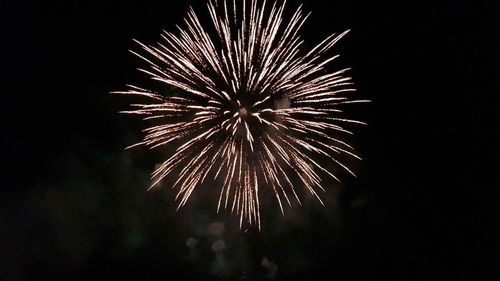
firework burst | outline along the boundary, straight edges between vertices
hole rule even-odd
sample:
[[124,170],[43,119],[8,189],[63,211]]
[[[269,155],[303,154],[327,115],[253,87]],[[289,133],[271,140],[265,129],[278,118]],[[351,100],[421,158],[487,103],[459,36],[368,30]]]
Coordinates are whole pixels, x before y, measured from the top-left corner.
[[344,94],[354,91],[350,78],[345,76],[346,69],[328,73],[324,67],[339,55],[325,56],[334,44],[348,32],[332,34],[308,52],[303,50],[303,39],[297,34],[307,17],[299,6],[288,21],[284,20],[284,4],[251,1],[242,1],[240,8],[234,3],[210,1],[207,5],[213,27],[207,31],[191,8],[183,26],[176,33],[164,32],[160,43],[152,47],[139,43],[145,55],[132,52],[148,63],[148,69],[140,69],[153,79],[184,91],[182,95],[165,95],[134,86],[125,91],[115,93],[147,97],[151,101],[145,104],[133,104],[134,109],[124,113],[143,115],[145,119],[156,119],[157,124],[145,130],[144,140],[137,144],[155,148],[170,145],[176,149],[152,174],[152,188],[168,175],[175,174],[179,207],[185,205],[193,191],[205,181],[220,182],[218,209],[227,208],[240,215],[240,223],[257,224],[260,229],[259,188],[271,188],[283,213],[283,204],[291,204],[291,197],[300,202],[296,189],[304,187],[322,203],[316,191],[323,190],[320,177],[327,175],[337,179],[329,167],[322,166],[318,159],[322,158],[352,173],[338,158],[343,154],[358,158],[352,151],[352,147],[336,137],[339,133],[351,133],[340,125],[345,122],[362,123],[357,121],[339,118],[341,104],[363,102],[348,99]]

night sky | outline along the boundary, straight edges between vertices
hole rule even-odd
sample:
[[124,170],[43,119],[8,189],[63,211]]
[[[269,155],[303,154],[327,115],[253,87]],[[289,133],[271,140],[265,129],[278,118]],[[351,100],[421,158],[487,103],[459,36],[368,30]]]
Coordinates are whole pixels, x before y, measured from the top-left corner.
[[498,171],[498,103],[494,100],[499,93],[500,1],[417,1],[288,1],[288,15],[302,2],[306,11],[313,12],[302,31],[308,49],[333,32],[352,31],[332,49],[342,56],[332,64],[332,70],[349,67],[357,89],[355,96],[373,102],[349,107],[349,117],[367,122],[369,126],[353,126],[355,135],[348,138],[364,161],[349,161],[358,178],[341,173],[342,184],[327,181],[324,207],[311,198],[301,207],[286,208],[283,217],[273,199],[264,200],[263,229],[239,229],[238,218],[227,213],[216,214],[216,187],[194,194],[188,206],[176,212],[175,194],[167,186],[148,192],[149,174],[164,157],[162,153],[141,148],[124,151],[125,147],[140,140],[144,124],[140,118],[117,114],[135,100],[108,92],[126,89],[124,84],[149,85],[148,77],[135,69],[146,65],[127,50],[140,50],[131,38],[150,44],[159,41],[161,30],[174,31],[191,5],[203,19],[208,19],[204,1],[150,1],[142,0],[106,1],[84,0],[34,1],[0,1],[0,46],[2,123],[3,177],[0,199],[0,280],[431,280],[497,280],[500,276],[497,236],[493,229],[498,220],[498,196],[494,193],[500,186]]

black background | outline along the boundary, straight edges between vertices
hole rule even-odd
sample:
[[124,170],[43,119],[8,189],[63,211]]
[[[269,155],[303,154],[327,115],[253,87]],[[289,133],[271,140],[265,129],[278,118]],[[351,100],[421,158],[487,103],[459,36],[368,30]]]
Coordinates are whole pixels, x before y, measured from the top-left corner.
[[[325,280],[493,280],[499,277],[499,255],[493,226],[497,220],[495,189],[500,186],[497,175],[498,125],[496,96],[499,92],[499,2],[457,1],[424,2],[350,1],[307,1],[303,7],[312,13],[302,32],[310,47],[332,32],[352,30],[333,50],[342,57],[333,67],[351,67],[358,97],[373,100],[370,104],[353,107],[351,115],[370,124],[354,128],[356,134],[351,140],[364,160],[352,164],[358,178],[343,175],[343,184],[327,188],[325,208],[313,201],[300,208],[287,209],[284,218],[275,206],[264,209],[263,231],[239,229],[236,217],[215,213],[214,202],[206,202],[195,195],[189,206],[176,212],[172,192],[166,187],[147,193],[148,175],[162,156],[144,149],[123,151],[124,147],[140,140],[143,123],[136,118],[117,114],[132,100],[108,94],[129,83],[141,85],[148,78],[134,69],[145,65],[127,51],[138,49],[131,37],[147,43],[156,42],[162,29],[174,30],[191,4],[200,15],[206,15],[205,1],[0,1],[0,31],[2,143],[4,171],[0,200],[0,280]],[[219,235],[209,231],[209,225],[223,221],[226,230]],[[210,247],[219,239],[225,241],[226,250],[214,251]],[[191,237],[199,242],[194,248],[186,247],[186,241]],[[288,13],[300,3],[290,0]],[[272,262],[262,266],[263,257]]]

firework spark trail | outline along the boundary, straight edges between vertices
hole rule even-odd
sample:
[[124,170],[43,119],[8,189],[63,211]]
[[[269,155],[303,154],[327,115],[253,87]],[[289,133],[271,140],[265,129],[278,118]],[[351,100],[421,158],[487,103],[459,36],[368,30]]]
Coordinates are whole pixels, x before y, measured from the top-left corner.
[[292,179],[299,179],[302,185],[322,202],[316,191],[319,187],[322,191],[320,172],[339,180],[326,167],[322,167],[314,158],[323,156],[351,173],[353,173],[335,157],[342,154],[360,158],[352,152],[352,147],[331,135],[336,132],[351,133],[340,125],[342,122],[363,123],[358,121],[339,118],[334,115],[342,112],[339,105],[357,102],[340,95],[353,91],[349,77],[343,76],[347,69],[325,74],[325,66],[339,56],[325,56],[335,43],[349,31],[330,35],[306,54],[302,49],[303,41],[298,33],[308,16],[299,7],[287,22],[283,18],[285,4],[243,0],[241,8],[229,7],[227,2],[210,1],[207,5],[214,30],[212,36],[205,29],[192,9],[187,14],[184,28],[178,27],[178,34],[163,32],[163,41],[155,46],[148,46],[136,41],[150,58],[134,53],[149,64],[149,69],[139,69],[153,79],[185,91],[184,97],[162,95],[131,85],[127,91],[113,93],[143,96],[152,100],[147,104],[133,104],[134,109],[124,113],[143,115],[145,119],[157,119],[161,124],[145,129],[145,140],[135,145],[144,145],[153,148],[170,144],[177,146],[177,150],[153,172],[151,188],[171,173],[178,172],[178,178],[173,187],[178,189],[179,207],[185,205],[193,190],[208,178],[213,181],[220,179],[223,183],[220,192],[218,208],[229,208],[240,215],[240,224],[247,223],[260,225],[259,187],[272,188],[283,213],[283,201],[291,205],[290,194],[301,204]]

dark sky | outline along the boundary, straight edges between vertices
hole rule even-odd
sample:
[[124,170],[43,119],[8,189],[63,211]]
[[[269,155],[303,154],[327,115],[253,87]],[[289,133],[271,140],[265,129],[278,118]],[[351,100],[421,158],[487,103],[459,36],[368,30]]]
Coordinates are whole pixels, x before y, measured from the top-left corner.
[[[370,125],[355,127],[351,141],[365,160],[351,164],[359,177],[343,176],[343,184],[332,184],[325,195],[326,208],[312,200],[303,207],[288,208],[283,218],[274,203],[265,209],[262,232],[240,230],[235,216],[215,213],[215,203],[196,195],[187,207],[178,212],[169,186],[147,193],[148,175],[162,156],[142,148],[128,151],[122,149],[139,140],[143,124],[140,119],[118,114],[132,100],[108,94],[130,83],[140,85],[149,79],[134,69],[145,64],[129,53],[129,49],[138,49],[131,37],[151,44],[160,39],[161,29],[174,30],[191,4],[200,15],[205,15],[204,1],[79,1],[20,1],[0,1],[0,45],[2,112],[3,184],[0,197],[0,280],[368,280],[496,280],[500,275],[497,236],[492,229],[497,220],[498,200],[493,191],[500,186],[497,174],[498,124],[496,96],[499,92],[499,1],[493,1],[416,1],[307,1],[303,7],[312,13],[302,32],[309,48],[331,33],[352,29],[333,50],[342,55],[336,67],[351,67],[358,97],[373,100],[370,104],[353,107],[350,115]],[[302,1],[289,1],[289,11]]]

